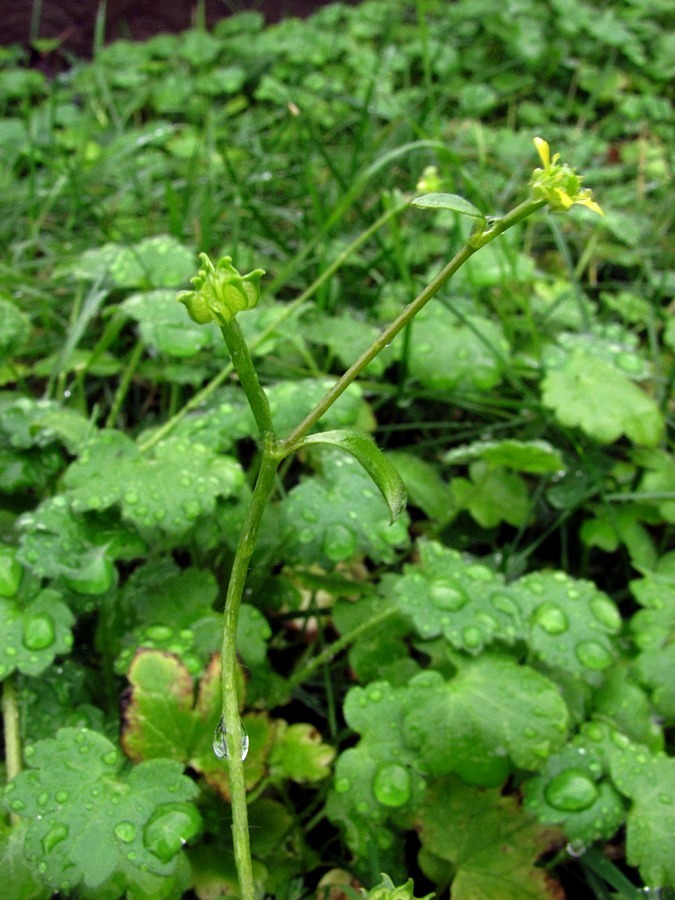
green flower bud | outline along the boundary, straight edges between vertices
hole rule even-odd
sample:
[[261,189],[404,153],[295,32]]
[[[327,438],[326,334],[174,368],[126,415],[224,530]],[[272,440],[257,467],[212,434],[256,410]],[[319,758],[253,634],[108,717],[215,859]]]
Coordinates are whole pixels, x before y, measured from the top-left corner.
[[196,322],[202,324],[215,319],[219,324],[226,324],[232,321],[239,311],[255,308],[260,298],[260,281],[265,272],[260,268],[242,276],[232,264],[231,256],[222,257],[215,267],[207,254],[201,252],[199,256],[202,266],[196,276],[190,280],[195,290],[179,292],[177,300],[185,305],[190,316]]

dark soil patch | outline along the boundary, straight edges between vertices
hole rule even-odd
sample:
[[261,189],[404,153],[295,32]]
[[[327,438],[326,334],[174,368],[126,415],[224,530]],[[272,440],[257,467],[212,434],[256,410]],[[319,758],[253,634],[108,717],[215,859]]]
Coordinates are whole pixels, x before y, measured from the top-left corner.
[[[93,0],[21,0],[17,3],[7,4],[0,17],[0,44],[19,44],[29,47],[34,37],[58,41],[60,54],[69,54],[82,58],[91,56],[94,40],[95,24],[99,4]],[[108,0],[105,15],[105,39],[107,43],[121,37],[141,41],[161,32],[178,32],[189,28],[195,21],[197,3],[192,0]],[[204,4],[207,26],[230,14],[244,10],[259,10],[269,23],[290,16],[306,17],[331,0],[219,0],[205,0]],[[40,53],[33,49],[35,64],[40,64]]]

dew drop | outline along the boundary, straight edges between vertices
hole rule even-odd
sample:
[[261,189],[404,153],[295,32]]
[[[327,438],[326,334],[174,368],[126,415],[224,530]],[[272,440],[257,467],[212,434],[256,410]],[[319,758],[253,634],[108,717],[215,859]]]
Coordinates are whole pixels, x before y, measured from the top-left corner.
[[137,827],[128,821],[121,821],[114,827],[114,833],[119,840],[125,843],[131,843],[136,839],[137,833]]
[[340,777],[335,780],[335,791],[338,793],[345,793],[349,791],[352,785],[350,779],[344,777]]
[[25,803],[20,800],[14,800],[9,804],[11,809],[16,812],[22,811],[25,807]]
[[124,495],[124,501],[128,504],[133,505],[139,502],[139,498],[138,492],[129,490]]
[[433,582],[429,592],[432,600],[435,606],[441,609],[449,611],[458,611],[466,605],[469,599],[468,595],[454,583],[446,580],[439,579]]
[[356,536],[352,530],[341,524],[336,524],[329,527],[326,532],[322,545],[323,551],[328,558],[336,563],[350,558],[353,554],[356,548],[357,541]]
[[145,629],[145,636],[151,640],[162,642],[166,641],[172,638],[174,633],[171,627],[164,625],[153,625],[155,626],[150,626]]
[[596,641],[589,640],[579,643],[575,649],[575,653],[579,661],[589,669],[600,670],[607,668],[612,662],[612,655],[607,649]]
[[412,782],[409,770],[400,764],[393,763],[380,766],[377,770],[373,784],[373,791],[378,802],[385,806],[393,808],[403,806],[409,801],[412,791]]
[[594,597],[590,603],[591,612],[597,621],[609,630],[613,632],[617,631],[621,625],[621,617],[618,611],[614,605],[609,599],[602,597]]
[[[221,718],[214,732],[213,745],[213,751],[217,758],[226,760],[229,756],[226,737],[227,731],[223,718]],[[249,746],[249,739],[242,720],[240,723],[242,735],[241,740],[241,759],[244,760],[248,754]]]
[[583,841],[579,840],[575,840],[567,843],[566,850],[568,855],[574,858],[578,858],[582,857],[585,853],[587,848]]
[[118,761],[118,755],[116,750],[112,750],[104,754],[101,758],[103,763],[108,766],[115,766]]
[[480,630],[476,626],[471,626],[464,629],[462,633],[462,636],[465,647],[469,650],[473,650],[481,646],[482,642],[482,635]]
[[595,803],[599,795],[598,788],[583,770],[575,769],[568,769],[555,776],[549,783],[544,791],[544,795],[549,805],[563,812],[579,812],[589,808]]
[[45,853],[48,854],[53,850],[55,846],[63,841],[67,838],[69,832],[68,827],[62,824],[58,824],[51,829],[42,839],[42,846]]
[[46,613],[41,613],[28,617],[24,622],[22,642],[30,650],[37,651],[45,649],[54,644],[56,637],[54,622],[51,616]]
[[563,633],[569,628],[569,620],[561,608],[550,602],[546,602],[537,608],[534,615],[534,623],[548,634],[555,635]]
[[496,610],[512,617],[516,618],[518,614],[518,607],[512,598],[508,595],[504,593],[495,593],[491,596],[490,601]]
[[69,792],[64,790],[56,792],[55,798],[58,803],[62,804],[67,802],[70,796]]
[[201,823],[200,815],[193,806],[183,803],[169,803],[158,806],[143,830],[143,843],[146,849],[162,862],[166,863],[170,862],[183,845],[199,831]]

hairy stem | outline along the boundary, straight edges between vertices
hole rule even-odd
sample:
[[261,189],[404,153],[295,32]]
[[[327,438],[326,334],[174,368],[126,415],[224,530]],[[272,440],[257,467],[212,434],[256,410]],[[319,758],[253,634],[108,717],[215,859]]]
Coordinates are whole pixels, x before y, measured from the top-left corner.
[[237,546],[225,603],[221,657],[222,718],[226,731],[225,737],[228,757],[233,822],[232,827],[235,858],[239,879],[242,900],[254,900],[254,888],[248,828],[247,802],[242,753],[242,725],[239,713],[239,703],[237,687],[237,673],[236,636],[238,617],[250,560],[255,546],[264,510],[274,488],[275,477],[279,462],[274,450],[273,438],[268,436],[248,513]]

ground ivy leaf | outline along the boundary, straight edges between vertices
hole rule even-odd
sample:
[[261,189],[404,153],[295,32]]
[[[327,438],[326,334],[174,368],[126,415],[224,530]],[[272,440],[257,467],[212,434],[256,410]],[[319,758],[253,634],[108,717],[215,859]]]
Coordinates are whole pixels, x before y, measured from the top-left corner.
[[299,783],[320,781],[330,774],[330,765],[335,755],[334,748],[322,742],[320,733],[313,726],[303,723],[288,724],[282,719],[275,721],[275,735],[269,759],[270,777],[275,778],[288,778]]
[[310,435],[302,440],[300,446],[315,445],[326,445],[339,448],[349,453],[358,461],[377,487],[389,508],[392,523],[396,520],[406,506],[406,490],[401,478],[392,462],[380,451],[371,436],[361,432],[342,430],[332,430]]
[[267,656],[267,642],[273,633],[265,616],[255,607],[249,604],[241,604],[237,631],[237,649],[242,659],[247,666],[259,666],[265,663]]
[[408,515],[404,512],[395,523],[391,524],[387,506],[367,475],[353,457],[332,451],[323,451],[321,457],[323,473],[308,477],[292,489],[281,504],[284,551],[286,560],[309,564],[317,563],[330,567],[364,554],[377,561],[393,561],[396,549],[405,546],[408,541]]
[[121,432],[104,430],[87,443],[77,459],[66,472],[64,478],[68,498],[74,511],[101,510],[118,504],[123,518],[143,531],[159,529],[170,534],[179,534],[189,529],[200,516],[213,512],[218,496],[230,496],[243,488],[243,471],[234,459],[217,455],[205,447],[179,438],[169,438],[156,446],[152,456],[144,456],[135,443]]
[[108,272],[116,287],[137,288],[177,288],[187,283],[194,271],[195,263],[194,254],[170,235],[159,235],[141,240],[133,247],[110,243],[83,252],[69,270],[75,277],[93,281],[99,279],[102,273]]
[[525,525],[530,515],[531,502],[526,484],[520,476],[501,467],[492,468],[488,462],[479,460],[469,465],[470,480],[458,477],[451,480],[450,485],[456,510],[466,509],[482,528],[494,528],[503,521],[516,527]]
[[675,723],[675,643],[672,638],[675,628],[675,584],[666,576],[651,574],[645,578],[631,582],[631,590],[643,608],[632,617],[630,627],[636,645],[640,651],[634,662],[635,671],[640,681],[651,689],[653,702],[658,713],[665,718],[667,724]]
[[511,586],[528,625],[526,639],[529,646],[545,664],[597,685],[604,670],[611,666],[618,653],[615,637],[621,626],[621,616],[612,600],[589,581],[572,578],[565,573],[558,572],[533,572],[520,579]]
[[579,427],[588,435],[603,444],[613,443],[624,433],[635,444],[652,447],[659,443],[664,429],[663,417],[655,401],[643,390],[627,378],[617,367],[578,348],[570,354],[562,367],[549,371],[542,381],[542,400],[544,405],[553,411],[562,425]]
[[503,467],[517,471],[543,475],[561,472],[565,468],[561,453],[548,442],[541,440],[525,441],[507,439],[499,441],[478,441],[471,444],[455,448],[447,453],[444,458],[445,463],[455,465],[469,462],[475,459],[483,459],[493,468]]
[[638,867],[645,884],[655,887],[666,887],[675,883],[675,857],[672,851],[672,840],[675,833],[675,760],[662,754],[649,754],[646,749],[638,745],[630,744],[626,741],[624,747],[613,753],[610,759],[610,771],[617,788],[633,802],[626,821],[628,863]]
[[418,762],[429,774],[442,775],[455,771],[469,782],[493,784],[508,773],[508,757],[519,768],[539,770],[550,754],[561,746],[565,739],[569,721],[569,713],[556,685],[542,674],[507,657],[484,653],[461,669],[455,677],[445,682],[437,672],[423,673],[410,681],[409,688],[415,690],[414,701],[409,702],[403,726],[405,740],[418,754]]
[[35,510],[25,514],[19,519],[18,526],[22,532],[18,557],[25,566],[39,576],[55,578],[62,575],[77,593],[99,594],[104,593],[116,582],[116,572],[114,561],[119,550],[126,556],[131,544],[136,544],[136,553],[141,554],[145,548],[136,535],[119,525],[110,527],[88,520],[72,512],[64,495],[57,495],[43,501]]
[[[302,334],[310,341],[327,346],[333,355],[338,358],[345,368],[369,348],[378,335],[379,329],[350,311],[342,310],[338,316],[319,315],[312,309],[308,313],[311,317],[311,321],[303,321],[300,326]],[[368,376],[373,377],[381,375],[387,364],[385,352],[372,360],[368,366]]]
[[555,824],[561,826],[569,840],[588,845],[597,840],[610,839],[625,820],[625,808],[623,800],[607,777],[608,771],[604,752],[601,746],[586,736],[580,735],[559,752],[551,755],[540,773],[525,783],[525,804],[544,824]]
[[[229,796],[229,783],[227,767],[213,752],[214,731],[221,715],[220,661],[216,656],[199,683],[196,702],[193,680],[184,664],[172,654],[142,649],[136,656],[128,674],[132,689],[130,701],[125,711],[121,743],[128,756],[134,761],[161,758],[178,760],[199,772],[228,800]],[[265,771],[265,765],[273,737],[273,727],[265,715],[247,715],[242,720],[250,741],[245,770],[246,785],[249,790],[259,782]]]
[[0,680],[15,670],[31,676],[39,675],[52,664],[56,655],[70,653],[73,639],[71,629],[75,620],[69,608],[63,603],[61,594],[52,589],[44,589],[31,598],[0,598]]
[[437,389],[485,389],[493,387],[501,381],[504,366],[509,354],[509,346],[499,325],[481,316],[467,315],[460,321],[453,312],[440,305],[429,305],[422,310],[415,319],[413,326],[414,339],[411,343],[409,366],[411,376],[425,385]]
[[193,357],[199,350],[212,346],[219,335],[217,327],[213,324],[206,326],[196,324],[186,317],[184,308],[176,302],[175,290],[166,289],[133,294],[121,304],[121,310],[138,323],[141,339],[145,345],[160,353],[179,358]]
[[410,618],[421,637],[428,639],[443,635],[452,646],[475,655],[483,650],[485,646],[498,639],[511,644],[522,635],[523,623],[518,605],[505,585],[503,577],[481,563],[465,559],[458,551],[444,547],[436,542],[428,541],[419,543],[419,564],[405,565],[402,576],[383,580],[380,591],[396,603],[403,613]]
[[90,889],[101,885],[118,869],[132,862],[127,879],[132,886],[135,870],[169,876],[175,869],[182,844],[195,836],[201,828],[200,816],[191,802],[198,794],[198,787],[182,773],[182,765],[167,758],[141,763],[127,774],[120,773],[124,760],[113,744],[101,734],[86,729],[62,728],[55,735],[26,748],[25,754],[29,768],[15,777],[5,790],[4,806],[29,820],[25,848],[28,860],[44,867],[43,878],[53,889],[67,893],[81,884]]
[[544,870],[534,865],[541,854],[560,840],[556,830],[542,828],[531,815],[520,809],[513,798],[501,796],[498,790],[477,791],[452,778],[436,780],[429,788],[419,815],[421,841],[424,848],[434,854],[453,863],[456,873],[452,883],[452,900],[552,900],[559,895],[559,885],[551,881]]
[[[278,382],[267,389],[271,413],[276,433],[283,435],[289,433],[312,409],[335,383],[333,378],[320,378]],[[359,385],[351,384],[318,422],[323,427],[331,429],[353,427],[367,414],[368,408],[363,399],[363,392]]]
[[11,446],[24,449],[32,447],[44,447],[54,443],[61,443],[74,454],[93,428],[87,418],[77,411],[62,406],[53,400],[18,397],[10,403],[3,405],[0,411],[0,428],[8,435]]

